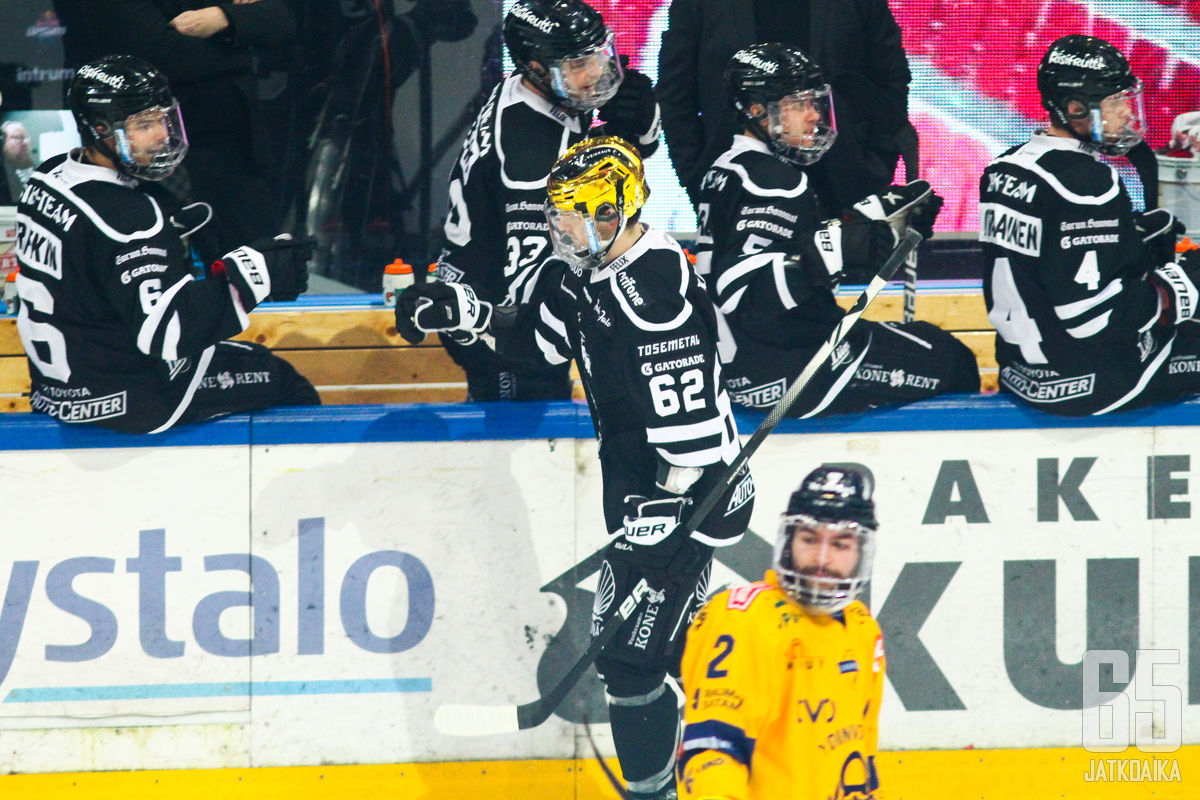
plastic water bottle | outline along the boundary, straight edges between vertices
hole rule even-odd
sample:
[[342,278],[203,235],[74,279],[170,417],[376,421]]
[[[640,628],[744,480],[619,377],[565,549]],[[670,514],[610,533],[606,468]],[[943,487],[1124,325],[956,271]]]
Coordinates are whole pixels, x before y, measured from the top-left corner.
[[385,307],[395,307],[397,295],[414,282],[412,266],[399,257],[393,262],[385,267],[382,283],[383,303]]
[[16,269],[6,275],[3,293],[4,313],[8,315],[17,315],[19,308],[19,303],[16,279],[18,272]]

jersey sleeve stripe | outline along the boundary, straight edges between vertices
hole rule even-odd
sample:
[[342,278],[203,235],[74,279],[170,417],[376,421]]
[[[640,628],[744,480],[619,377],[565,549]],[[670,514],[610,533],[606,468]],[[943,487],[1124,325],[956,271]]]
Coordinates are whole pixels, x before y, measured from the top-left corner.
[[1099,333],[1105,329],[1112,313],[1109,309],[1099,316],[1081,325],[1066,330],[1072,337],[1081,339],[1090,337]]
[[[154,352],[155,340],[175,297],[185,284],[195,279],[189,274],[169,288],[160,296],[143,322],[139,330],[137,341],[137,346],[140,351],[151,356],[162,355]],[[160,352],[163,345],[159,344]]]
[[730,289],[731,285],[758,269],[769,266],[776,262],[782,262],[781,254],[771,253],[763,253],[753,255],[743,259],[727,270],[721,275],[716,284],[716,291],[719,296],[725,295]]
[[539,316],[542,322],[546,325],[565,341],[568,339],[565,324],[559,319],[543,304],[539,308]]
[[534,334],[535,341],[542,353],[545,360],[552,365],[559,365],[565,363],[568,359],[561,354],[555,346],[542,335],[541,331],[535,331]]
[[726,461],[725,456],[726,448],[723,444],[699,450],[691,450],[681,453],[673,453],[663,448],[656,448],[657,452],[662,459],[669,464],[680,467],[705,467]]
[[171,314],[171,318],[167,324],[162,347],[162,359],[172,361],[179,359],[178,350],[178,346],[181,335],[181,321],[177,311]]
[[773,268],[776,289],[783,307],[790,310],[797,307],[798,303],[794,299],[788,287],[785,272],[784,259],[781,257],[774,259]]
[[719,306],[721,313],[730,313],[736,310],[740,302],[748,287],[742,286]]
[[747,736],[744,730],[728,723],[716,720],[706,720],[690,724],[685,727],[678,766],[678,774],[682,775],[686,763],[693,756],[707,750],[711,750],[727,754],[748,768],[751,766],[756,740]]
[[1100,292],[1094,296],[1070,303],[1059,305],[1054,307],[1055,312],[1060,320],[1066,320],[1076,317],[1097,306],[1120,293],[1123,287],[1123,279],[1117,278],[1112,281]]

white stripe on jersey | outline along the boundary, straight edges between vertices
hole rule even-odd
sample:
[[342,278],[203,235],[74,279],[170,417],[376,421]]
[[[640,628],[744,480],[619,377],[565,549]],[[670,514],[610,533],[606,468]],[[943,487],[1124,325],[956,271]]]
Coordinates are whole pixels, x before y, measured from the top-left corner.
[[568,341],[568,335],[566,329],[565,324],[560,320],[543,304],[539,308],[539,315],[542,321],[563,339],[564,342]]
[[1133,389],[1115,402],[1104,408],[1093,413],[1093,415],[1100,415],[1117,409],[1131,400],[1143,391],[1146,385],[1165,361],[1171,352],[1175,337],[1173,333],[1171,339],[1167,341],[1159,353],[1143,373]]
[[617,260],[629,265],[651,249],[670,249],[677,255],[676,266],[679,270],[680,282],[678,293],[683,300],[682,308],[675,318],[663,323],[652,323],[638,316],[630,305],[618,281],[619,272],[609,266],[593,271],[591,283],[607,279],[610,284],[610,290],[627,318],[639,329],[652,332],[670,331],[677,328],[692,316],[693,306],[687,298],[688,283],[691,276],[691,267],[679,246],[664,233],[647,229],[634,245]]
[[1051,150],[1066,150],[1077,151],[1090,156],[1082,147],[1082,143],[1076,140],[1042,134],[1034,134],[1028,142],[1012,154],[995,159],[992,163],[1010,163],[1034,173],[1041,178],[1062,197],[1074,203],[1084,205],[1102,205],[1114,199],[1120,191],[1120,183],[1117,173],[1112,167],[1107,165],[1112,179],[1112,185],[1100,195],[1084,195],[1073,192],[1065,187],[1054,174],[1046,170],[1037,163],[1037,159]]
[[215,350],[215,346],[208,346],[200,355],[197,360],[197,365],[191,381],[178,405],[166,423],[148,432],[153,434],[162,432],[172,427],[183,413],[189,406],[200,383],[205,376]]
[[178,346],[181,334],[181,324],[178,312],[176,310],[171,316],[170,320],[167,325],[162,350],[162,359],[169,361],[175,361],[179,359],[178,350]]
[[647,427],[647,440],[650,444],[690,441],[704,436],[723,435],[725,430],[725,420],[721,417],[714,417],[707,420],[688,424],[669,426]]
[[723,313],[729,313],[735,310],[740,303],[742,297],[748,288],[747,286],[743,286],[735,292],[724,302],[719,306],[719,310]]
[[818,404],[808,412],[802,415],[801,418],[810,418],[820,413],[836,398],[856,373],[859,366],[870,348],[870,340],[857,359],[844,370]]
[[797,307],[798,303],[794,299],[787,284],[785,272],[785,260],[779,253],[773,264],[773,274],[776,288],[781,304],[784,308],[789,310]]
[[111,227],[90,205],[72,191],[73,186],[90,181],[97,180],[124,185],[117,177],[114,170],[79,163],[69,156],[59,167],[48,173],[39,173],[46,185],[65,197],[95,225],[105,236],[114,241],[124,243],[157,235],[164,228],[164,221],[161,209],[153,197],[142,193],[138,194],[150,201],[155,214],[155,221],[149,228],[128,234],[124,234]]
[[565,363],[568,359],[562,356],[554,345],[543,336],[540,331],[535,330],[534,335],[535,341],[542,353],[545,361],[552,365],[559,365]]
[[154,341],[167,312],[171,307],[171,303],[174,298],[187,283],[194,280],[193,275],[187,275],[166,290],[156,301],[140,327],[137,340],[137,346],[140,351],[152,357],[160,357],[166,360],[175,360],[177,355],[164,355],[161,344],[159,353],[153,352]]
[[735,163],[733,159],[742,153],[750,150],[771,154],[769,147],[758,140],[743,134],[734,135],[732,146],[716,160],[712,168],[720,168],[728,170],[738,175],[744,188],[752,194],[761,197],[780,197],[791,198],[800,196],[808,189],[806,173],[796,170],[799,180],[797,185],[791,188],[766,189],[753,182],[747,171],[742,165]]
[[1066,332],[1075,338],[1086,338],[1094,335],[1104,330],[1108,323],[1112,311],[1108,310],[1099,316],[1094,318],[1090,321],[1076,327],[1067,329]]
[[782,253],[758,253],[747,257],[738,262],[723,273],[715,285],[718,296],[723,295],[731,283],[755,270],[772,265],[776,262],[782,262]]
[[1117,278],[1112,281],[1099,293],[1091,297],[1054,307],[1054,311],[1060,320],[1067,320],[1078,316],[1120,293],[1122,289],[1122,278]]
[[503,184],[510,189],[544,191],[548,180],[548,175],[532,181],[522,181],[510,179],[505,168],[506,158],[502,144],[503,111],[509,106],[524,103],[538,112],[559,122],[563,127],[558,152],[563,153],[567,149],[570,135],[581,132],[579,116],[565,116],[559,111],[555,110],[550,102],[522,85],[520,74],[513,74],[506,82],[502,89],[493,130],[494,144],[500,166],[500,174]]
[[933,350],[933,344],[913,334],[898,327],[896,323],[884,322],[880,326],[884,329],[908,339],[929,350]]

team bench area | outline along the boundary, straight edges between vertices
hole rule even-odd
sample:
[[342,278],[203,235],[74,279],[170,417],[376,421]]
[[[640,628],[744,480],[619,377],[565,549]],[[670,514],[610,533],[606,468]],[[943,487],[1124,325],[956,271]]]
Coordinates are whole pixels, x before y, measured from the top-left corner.
[[[237,338],[266,345],[294,364],[317,388],[325,404],[448,402],[464,400],[466,392],[465,376],[431,335],[421,346],[410,346],[396,334],[392,310],[383,307],[378,295],[308,295],[292,303],[265,304],[252,313],[250,328]],[[996,390],[997,372],[994,356],[994,332],[987,321],[979,280],[922,281],[917,298],[915,316],[951,331],[974,351],[980,366],[984,391]],[[14,317],[0,317],[0,411],[29,411],[30,380]],[[903,300],[900,284],[892,284],[874,302],[864,318],[882,321],[901,320]],[[847,309],[860,294],[863,286],[846,286],[838,292],[838,301]],[[577,380],[576,395],[583,397]]]

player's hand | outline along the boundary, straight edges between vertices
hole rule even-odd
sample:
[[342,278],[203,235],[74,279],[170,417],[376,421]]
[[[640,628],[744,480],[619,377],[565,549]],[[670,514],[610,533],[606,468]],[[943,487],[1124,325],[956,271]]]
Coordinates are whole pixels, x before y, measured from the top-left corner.
[[617,537],[609,547],[607,557],[628,560],[642,570],[654,588],[662,590],[679,574],[694,572],[711,556],[712,548],[691,538],[689,531],[679,523],[685,509],[691,502],[690,498],[678,497],[650,500],[642,496],[632,495],[625,498],[626,512],[624,522],[624,535]]
[[802,261],[808,278],[813,286],[835,288],[847,271],[867,271],[873,273],[886,259],[896,244],[898,235],[887,221],[858,218],[843,222],[837,220],[829,221],[814,233],[811,246],[806,245]]
[[295,237],[285,232],[273,238],[257,240],[250,245],[263,255],[270,278],[269,301],[292,301],[308,290],[308,263],[312,257],[316,239],[307,236]]
[[684,510],[691,500],[685,497],[674,497],[652,500],[640,495],[630,495],[625,498],[624,538],[631,543],[643,546],[652,546],[666,539],[679,524]]
[[1165,301],[1161,319],[1169,325],[1176,325],[1193,318],[1196,314],[1200,293],[1197,289],[1197,283],[1200,283],[1200,249],[1192,249],[1179,254],[1177,263],[1169,262],[1157,268],[1150,274],[1149,279],[1160,291],[1160,297]]
[[492,305],[486,301],[479,300],[470,286],[465,284],[434,281],[408,287],[397,298],[395,317],[397,331],[408,343],[419,344],[428,332],[464,332],[470,335],[459,340],[464,344],[469,344],[488,327],[492,313]]
[[881,194],[868,196],[854,205],[845,217],[848,221],[856,218],[888,221],[899,233],[910,226],[926,239],[932,238],[934,222],[944,203],[943,199],[933,191],[926,180],[916,180],[903,185],[893,185]]
[[1186,233],[1186,225],[1175,217],[1173,213],[1163,207],[1149,211],[1134,214],[1135,229],[1150,253],[1154,264],[1162,264],[1174,260],[1176,240]]
[[597,115],[605,124],[605,132],[625,139],[635,146],[645,145],[657,139],[658,108],[651,79],[640,72],[627,68],[628,56],[622,55],[620,59],[624,70],[624,77],[615,95],[597,110]]
[[229,28],[229,21],[224,12],[219,6],[210,6],[203,8],[184,11],[172,19],[169,24],[181,34],[198,38],[208,38]]

